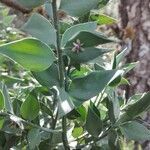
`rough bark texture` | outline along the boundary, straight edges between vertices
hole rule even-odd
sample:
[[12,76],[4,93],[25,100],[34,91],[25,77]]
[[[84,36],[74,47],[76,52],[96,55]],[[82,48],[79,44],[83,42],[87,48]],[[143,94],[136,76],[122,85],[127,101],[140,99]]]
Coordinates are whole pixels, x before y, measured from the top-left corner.
[[121,22],[121,27],[124,29],[128,27],[129,27],[134,30],[134,38],[130,40],[132,40],[131,50],[127,57],[127,62],[139,61],[139,65],[136,68],[132,74],[132,77],[130,77],[130,80],[133,87],[129,88],[129,94],[133,94],[138,92],[142,92],[150,90],[150,0],[121,0],[120,8]]
[[[126,62],[132,62],[139,61],[139,63],[132,73],[131,72],[128,76],[130,80],[131,86],[126,88],[127,92],[127,97],[133,94],[141,92],[145,92],[150,90],[150,0],[120,0],[119,10],[121,22],[121,28],[124,29],[131,28],[129,29],[134,31],[131,33],[135,35],[130,37],[129,36],[125,37],[131,39],[131,47],[130,51],[126,57]],[[150,142],[146,142],[143,146],[143,149],[148,150],[150,149]],[[146,118],[148,122],[149,124],[150,122],[150,118],[147,114]]]

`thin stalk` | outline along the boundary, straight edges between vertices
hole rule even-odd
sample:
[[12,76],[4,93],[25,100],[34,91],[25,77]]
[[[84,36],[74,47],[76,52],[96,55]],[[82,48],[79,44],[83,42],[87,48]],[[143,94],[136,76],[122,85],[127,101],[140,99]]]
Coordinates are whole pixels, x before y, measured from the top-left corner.
[[63,130],[62,135],[62,139],[65,150],[70,150],[69,143],[68,145],[67,133],[66,135],[67,131],[67,127],[66,124],[67,126],[66,117],[63,117],[62,120],[62,132]]
[[53,17],[54,25],[56,32],[56,48],[58,60],[59,72],[60,86],[61,87],[65,86],[64,85],[64,67],[62,55],[62,51],[60,46],[60,42],[59,29],[59,24],[57,14],[57,9],[56,0],[53,0],[52,3],[53,13]]
[[68,91],[69,79],[69,75],[71,67],[70,63],[68,66],[68,68],[65,73],[65,90]]
[[[59,28],[59,24],[57,14],[57,5],[56,0],[53,0],[52,3],[53,13],[53,17],[54,25],[56,32],[56,44],[57,42],[56,48],[58,60],[59,71],[60,87],[64,87],[65,89],[64,80],[64,67],[62,54],[62,50],[60,46]],[[62,136],[63,144],[65,149],[68,150],[70,149],[69,146],[67,138],[67,128],[66,121],[66,117],[63,117],[62,120],[62,127],[63,131]]]
[[[54,130],[56,127],[57,122],[58,118],[58,110],[57,108],[56,117],[52,120],[52,124],[51,128]],[[50,141],[50,147],[52,145],[53,134],[52,132],[49,139]],[[50,149],[51,149],[52,148],[50,148]]]

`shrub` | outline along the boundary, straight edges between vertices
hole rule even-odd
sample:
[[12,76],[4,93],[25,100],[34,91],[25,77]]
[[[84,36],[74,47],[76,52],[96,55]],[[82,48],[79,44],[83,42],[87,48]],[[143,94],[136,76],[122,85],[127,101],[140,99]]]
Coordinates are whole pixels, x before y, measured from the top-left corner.
[[[33,13],[29,19],[24,25],[21,30],[32,36],[14,41],[0,46],[0,54],[4,55],[23,67],[25,69],[24,73],[18,73],[18,77],[1,75],[0,92],[0,145],[2,149],[8,149],[13,147],[15,149],[72,149],[79,149],[83,148],[98,149],[122,149],[123,145],[122,142],[124,137],[130,140],[146,140],[150,139],[150,131],[143,125],[139,122],[139,116],[149,108],[150,104],[150,93],[145,93],[140,95],[136,95],[127,100],[122,96],[118,96],[117,91],[117,87],[124,84],[129,84],[127,80],[123,76],[130,70],[135,67],[136,63],[121,65],[121,60],[125,57],[126,49],[119,53],[114,55],[111,68],[107,68],[102,57],[105,53],[109,53],[112,49],[105,48],[105,44],[116,42],[114,39],[108,37],[97,31],[97,23],[93,21],[89,21],[90,17],[90,11],[103,6],[108,1],[90,0],[61,0],[61,4],[57,5],[56,0],[52,0],[52,2],[32,1],[24,2],[20,0],[20,4],[28,8],[33,8],[44,4],[47,14],[47,18],[37,13]],[[104,15],[100,15],[102,24],[115,22],[111,18]]]

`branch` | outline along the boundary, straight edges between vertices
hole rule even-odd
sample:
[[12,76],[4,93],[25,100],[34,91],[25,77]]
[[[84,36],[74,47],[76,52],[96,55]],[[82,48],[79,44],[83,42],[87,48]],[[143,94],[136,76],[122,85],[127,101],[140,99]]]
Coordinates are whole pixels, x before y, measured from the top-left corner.
[[[53,17],[54,25],[56,30],[57,38],[57,45],[56,47],[58,59],[59,71],[59,77],[60,83],[60,87],[64,87],[65,86],[64,83],[64,67],[62,55],[62,50],[60,46],[60,38],[59,29],[59,25],[57,13],[57,7],[56,0],[53,0],[52,3],[53,13]],[[70,150],[68,142],[67,137],[66,117],[63,117],[62,120],[62,130],[63,128],[62,137],[63,143],[65,150]]]
[[56,38],[57,42],[56,40],[57,44],[56,49],[58,58],[59,72],[60,86],[61,87],[65,86],[64,85],[64,67],[62,55],[62,51],[60,47],[60,39],[59,30],[59,26],[57,14],[57,9],[56,0],[54,0],[52,1],[53,13],[53,18],[54,24],[56,31],[57,38],[56,36],[57,40]]
[[12,0],[0,0],[1,3],[9,7],[19,11],[25,14],[29,14],[32,10],[32,9],[25,8],[19,4]]

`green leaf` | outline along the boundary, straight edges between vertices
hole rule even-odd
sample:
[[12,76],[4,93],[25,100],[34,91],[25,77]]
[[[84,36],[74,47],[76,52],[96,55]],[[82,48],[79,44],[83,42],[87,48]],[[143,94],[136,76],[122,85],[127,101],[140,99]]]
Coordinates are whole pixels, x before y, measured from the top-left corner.
[[109,86],[114,87],[118,86],[121,81],[122,77],[120,74],[118,77],[114,79],[110,84],[109,82]]
[[105,7],[103,6],[107,6],[105,5],[111,0],[100,0],[100,8]]
[[[62,88],[58,88],[58,94],[59,92],[58,99],[58,103],[59,115],[58,113],[59,118],[64,117],[62,116],[68,115],[68,116],[70,115],[72,110],[77,108],[77,112],[79,115],[81,114],[81,118],[83,120],[85,116],[84,116],[85,114],[85,110],[84,108],[78,106],[81,106],[82,103],[86,101],[84,100],[76,99],[70,96],[68,92],[67,92]],[[80,113],[84,113],[84,114],[82,114]]]
[[38,116],[40,108],[38,100],[30,93],[26,100],[22,103],[20,110],[21,114],[23,118],[31,121],[32,120],[33,120]]
[[4,107],[4,97],[2,91],[0,89],[0,112]]
[[125,78],[123,77],[122,77],[120,82],[119,85],[130,85],[129,81]]
[[14,113],[16,116],[20,116],[20,108],[22,103],[23,102],[17,99],[14,99],[12,103],[14,111]]
[[112,64],[112,69],[116,69],[117,67],[116,58],[116,54],[115,52],[113,57]]
[[59,95],[58,96],[59,100],[58,103],[59,115],[58,113],[59,118],[60,118],[72,111],[75,107],[74,103],[73,102],[73,98],[71,98],[67,92],[62,88],[57,89],[59,90]]
[[72,136],[75,138],[77,138],[83,134],[83,128],[81,127],[75,127],[72,132]]
[[108,114],[111,122],[113,123],[118,119],[120,114],[120,110],[119,99],[118,99],[116,94],[115,91],[110,91],[107,99],[107,96],[106,98],[107,102]]
[[132,62],[134,63],[129,63],[124,65],[122,68],[125,72],[123,73],[125,74],[129,72],[129,71],[133,69],[137,66],[138,62]]
[[112,129],[111,129],[108,134],[108,144],[110,149],[113,150],[119,150],[120,149],[119,145],[120,147],[119,142],[118,135],[116,130]]
[[40,84],[49,88],[50,88],[55,85],[58,86],[59,86],[59,78],[58,69],[57,65],[53,63],[48,69],[41,72],[32,72],[32,73],[35,78]]
[[37,148],[39,144],[40,144],[41,140],[40,130],[35,128],[34,128],[29,131],[27,136],[29,144],[29,149],[31,150],[35,150],[36,146]]
[[128,100],[127,104],[125,105],[125,109],[126,108],[131,105],[135,103],[136,101],[140,100],[143,96],[143,94],[141,93],[137,93],[139,94],[132,95]]
[[82,77],[86,76],[87,74],[91,72],[91,71],[88,67],[84,66],[80,68],[80,70],[75,69],[71,71],[69,76],[70,76],[71,79]]
[[47,1],[44,6],[45,6],[45,9],[46,13],[51,20],[53,18],[53,14],[52,3]]
[[120,117],[119,121],[117,122],[125,122],[133,119],[138,116],[142,113],[149,109],[150,107],[150,92],[147,92],[149,93],[143,95],[143,97],[142,97],[138,100],[133,103],[132,103],[123,109],[123,113],[124,112]]
[[114,23],[117,23],[117,20],[111,17],[104,14],[94,14],[90,16],[92,20],[92,21],[96,21],[98,24],[99,25],[110,25]]
[[5,16],[2,20],[2,22],[6,27],[11,26],[11,25],[13,21],[16,16],[17,15],[7,15],[9,16]]
[[60,21],[59,23],[60,29],[60,34],[63,35],[72,25],[72,24],[64,21]]
[[48,88],[44,86],[38,86],[33,89],[34,93],[36,93],[36,94],[40,93],[46,96],[51,96],[52,94],[51,90],[53,89],[49,90],[51,89]]
[[86,122],[86,126],[85,124],[86,129],[88,132],[89,133],[93,136],[96,137],[98,137],[102,130],[102,122],[100,118],[100,113],[93,103],[91,101],[91,103],[88,109],[87,117]]
[[109,43],[114,41],[110,39],[102,34],[98,32],[86,31],[83,31],[79,32],[76,34],[71,38],[69,40],[65,46],[67,48],[73,49],[72,48],[75,46],[72,44],[77,42],[78,39],[82,45],[83,43],[83,49],[88,47],[92,47],[97,46],[101,44],[104,44]]
[[54,45],[55,47],[56,43],[56,31],[49,21],[46,18],[39,14],[35,13],[35,15],[34,13],[21,29],[34,37],[49,45]]
[[0,82],[0,89],[3,94],[4,101],[4,105],[5,111],[10,112],[8,113],[14,114],[12,105],[9,95],[8,90],[5,84]]
[[6,56],[10,58],[21,65],[25,68],[30,70],[33,71],[42,71],[46,69],[50,66],[51,66],[53,62],[55,59],[55,57],[53,53],[49,47],[47,45],[36,39],[31,38],[28,38],[24,39],[13,42],[6,44],[1,45],[0,48],[0,52],[1,54]]
[[66,54],[70,57],[71,61],[71,63],[84,63],[94,59],[105,53],[112,51],[112,49],[97,48],[91,47],[87,47],[89,48],[84,48],[84,51],[78,53],[74,52],[69,49],[67,49],[65,50]]
[[77,105],[77,108],[73,109],[70,113],[67,114],[67,118],[71,120],[77,119],[80,120],[80,123],[84,123],[86,119],[86,113],[87,115],[86,108],[82,105],[78,107]]
[[149,131],[146,127],[139,123],[134,121],[130,122],[128,122],[120,126],[121,131],[124,136],[128,139],[131,140],[139,141],[143,140],[142,141],[146,140],[150,140],[150,129]]
[[82,16],[87,13],[91,11],[90,10],[98,7],[99,1],[100,0],[61,0],[60,9],[61,9],[68,13],[68,14],[72,16],[76,16],[78,17]]
[[118,66],[121,61],[123,61],[123,59],[127,53],[127,47],[123,49],[116,57],[116,65]]
[[5,120],[4,119],[0,117],[0,131],[2,128]]
[[94,68],[96,71],[105,70],[105,68],[100,65],[96,63],[94,64]]
[[84,23],[75,25],[66,30],[62,37],[61,44],[61,45],[63,48],[66,44],[73,36],[82,31],[92,31],[96,30],[97,25],[96,24],[95,22],[87,22],[89,23]]
[[17,0],[17,2],[21,5],[30,9],[38,6],[43,4],[45,1],[46,0],[25,0],[27,1],[23,0]]
[[105,71],[97,71],[90,73],[86,76],[79,78],[74,79],[71,84],[70,86],[69,93],[72,97],[82,100],[87,100],[95,96],[103,90],[107,85],[115,76],[116,70],[105,70],[107,71],[103,70]]

